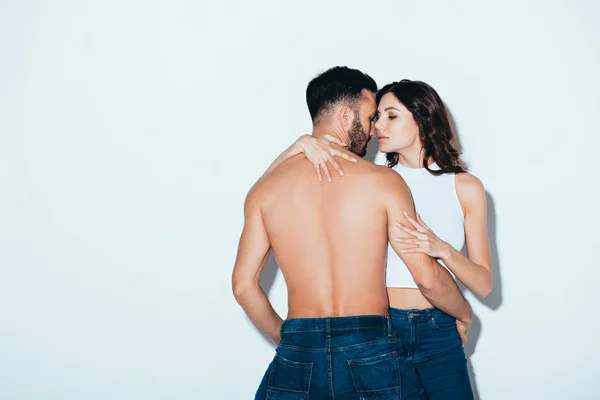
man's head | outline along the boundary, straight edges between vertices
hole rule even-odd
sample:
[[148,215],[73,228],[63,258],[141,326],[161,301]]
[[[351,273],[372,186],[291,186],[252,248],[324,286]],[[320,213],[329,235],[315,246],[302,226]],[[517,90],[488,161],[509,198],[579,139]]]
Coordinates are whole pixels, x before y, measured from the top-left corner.
[[310,82],[307,88],[306,97],[309,110],[314,126],[328,126],[335,130],[339,130],[343,140],[347,142],[349,150],[358,155],[365,156],[368,140],[374,135],[373,120],[376,114],[376,106],[374,92],[378,91],[375,81],[369,76],[358,70],[345,67],[334,67],[319,75]]

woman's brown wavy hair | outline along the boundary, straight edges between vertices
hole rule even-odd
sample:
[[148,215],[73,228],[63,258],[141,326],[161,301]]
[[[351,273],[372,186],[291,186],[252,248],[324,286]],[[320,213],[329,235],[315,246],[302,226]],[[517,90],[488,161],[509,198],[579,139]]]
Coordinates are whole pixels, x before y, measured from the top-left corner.
[[[453,173],[466,172],[466,168],[459,158],[461,153],[454,145],[455,139],[446,108],[436,91],[426,83],[419,81],[404,80],[394,82],[383,87],[376,95],[377,106],[385,94],[392,93],[411,113],[419,129],[419,135],[424,150],[423,167],[433,175],[441,175],[445,173]],[[386,153],[387,166],[392,168],[398,164],[399,154],[395,153]],[[427,164],[431,157],[441,170],[431,170]]]

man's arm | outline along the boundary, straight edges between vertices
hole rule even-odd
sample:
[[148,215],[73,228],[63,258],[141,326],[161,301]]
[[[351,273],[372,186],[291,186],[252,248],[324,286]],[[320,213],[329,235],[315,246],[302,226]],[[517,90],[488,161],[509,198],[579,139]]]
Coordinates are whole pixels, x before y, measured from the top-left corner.
[[262,218],[261,211],[259,207],[260,199],[259,182],[249,193],[246,199],[244,208],[245,222],[239,244],[237,256],[232,276],[233,293],[237,301],[256,326],[278,344],[280,339],[280,329],[283,320],[274,310],[268,298],[260,285],[260,275],[266,263],[270,248],[270,242]]
[[395,171],[386,172],[384,187],[387,194],[387,204],[388,236],[391,246],[407,266],[417,286],[425,298],[435,307],[466,323],[471,321],[472,310],[469,303],[465,300],[456,283],[448,271],[431,257],[422,253],[403,253],[400,244],[393,239],[394,237],[411,238],[408,234],[397,228],[396,223],[409,224],[402,213],[407,210],[411,216],[415,215],[414,205],[410,191],[404,180]]

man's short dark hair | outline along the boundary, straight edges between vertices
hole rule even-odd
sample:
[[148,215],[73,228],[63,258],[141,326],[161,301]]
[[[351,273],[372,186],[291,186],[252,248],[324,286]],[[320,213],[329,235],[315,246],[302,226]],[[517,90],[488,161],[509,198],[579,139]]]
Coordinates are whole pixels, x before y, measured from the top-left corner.
[[361,91],[366,88],[372,92],[377,92],[377,86],[375,81],[368,75],[358,70],[349,68],[344,66],[336,66],[322,73],[312,80],[308,85],[306,93],[306,99],[313,124],[322,116],[332,109],[337,103],[344,102],[356,107],[358,101],[362,99]]

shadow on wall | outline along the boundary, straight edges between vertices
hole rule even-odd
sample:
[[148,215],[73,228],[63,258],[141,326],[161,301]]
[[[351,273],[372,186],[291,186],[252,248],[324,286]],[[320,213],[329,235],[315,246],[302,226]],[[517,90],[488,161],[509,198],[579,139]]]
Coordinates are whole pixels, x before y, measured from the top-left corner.
[[[496,236],[496,214],[494,201],[490,194],[486,192],[488,235],[489,233],[491,255],[493,282],[494,286],[492,292],[485,298],[476,298],[482,303],[492,310],[496,310],[502,305],[502,283],[500,271],[500,262],[498,252]],[[466,357],[468,361],[468,368],[472,386],[476,400],[480,398],[478,394],[475,371],[471,362],[471,357],[475,352],[476,347],[482,328],[480,319],[474,314],[467,342],[464,347]],[[461,291],[465,292],[467,289],[460,283]]]
[[[489,234],[492,269],[493,287],[492,292],[484,299],[477,297],[479,301],[492,310],[497,310],[502,305],[502,281],[500,271],[500,262],[497,244],[497,228],[495,203],[490,193],[486,191],[488,236]],[[475,372],[471,361],[471,357],[475,352],[476,346],[482,330],[481,320],[474,314],[467,342],[464,347],[466,357],[468,361],[468,368],[475,399],[479,400],[480,398],[478,391]],[[453,129],[455,141],[453,144],[462,152],[462,147],[460,141],[460,137],[453,117],[447,105],[445,104],[452,129]],[[459,283],[459,287],[464,294],[467,289],[463,285]]]

